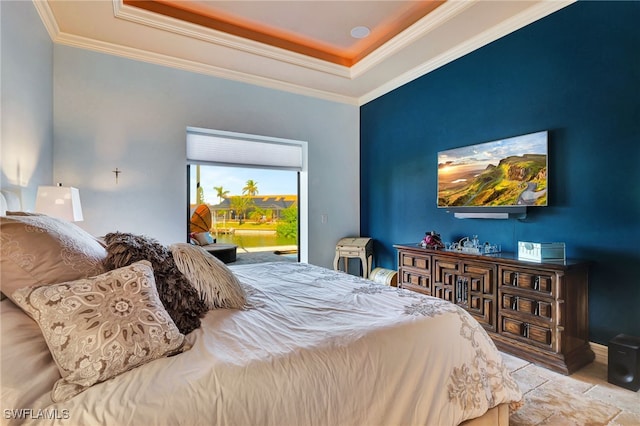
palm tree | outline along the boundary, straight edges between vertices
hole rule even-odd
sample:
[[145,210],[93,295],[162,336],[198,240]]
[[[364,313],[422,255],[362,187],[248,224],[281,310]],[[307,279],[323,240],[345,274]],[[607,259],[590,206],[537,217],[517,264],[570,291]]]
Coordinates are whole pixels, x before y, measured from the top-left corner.
[[198,205],[205,204],[204,195],[204,189],[201,187],[199,182],[197,183],[196,194],[196,204]]
[[229,192],[228,190],[224,190],[222,186],[217,186],[219,187],[214,186],[213,188],[216,192],[216,196],[217,196],[219,200],[219,204],[222,203],[222,200],[227,197],[226,196]]
[[259,193],[257,185],[259,183],[252,181],[254,180],[248,180],[245,186],[242,190],[243,194],[246,194],[250,196],[254,196]]
[[236,212],[237,216],[236,216],[239,221],[239,224],[242,225],[244,218],[245,220],[247,210],[251,208],[253,204],[252,200],[248,197],[236,196],[230,197],[230,208]]
[[204,195],[204,190],[201,186],[200,181],[201,183],[200,176],[200,165],[196,165],[196,204],[198,205],[205,204]]

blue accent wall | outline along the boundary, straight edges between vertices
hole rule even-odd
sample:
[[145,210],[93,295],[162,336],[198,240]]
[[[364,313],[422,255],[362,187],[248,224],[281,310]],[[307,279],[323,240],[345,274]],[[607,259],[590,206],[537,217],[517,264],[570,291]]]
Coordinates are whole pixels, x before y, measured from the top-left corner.
[[[389,268],[397,268],[396,252],[392,244],[419,242],[426,231],[437,230],[446,242],[477,234],[480,240],[501,244],[503,251],[516,251],[517,241],[566,242],[568,257],[591,260],[589,293],[590,340],[604,345],[619,332],[640,336],[640,29],[640,2],[585,2],[575,3],[401,87],[361,107],[361,234],[375,238],[375,265]],[[549,129],[549,206],[530,208],[523,220],[455,219],[452,214],[436,207],[438,151],[532,132]]]

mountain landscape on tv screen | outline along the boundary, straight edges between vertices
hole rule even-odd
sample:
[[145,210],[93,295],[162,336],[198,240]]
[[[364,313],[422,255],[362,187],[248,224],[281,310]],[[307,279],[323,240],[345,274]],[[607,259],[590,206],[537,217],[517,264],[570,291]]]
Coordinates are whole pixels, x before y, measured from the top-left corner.
[[439,163],[438,168],[438,207],[487,206],[508,206],[547,205],[547,154],[525,154],[502,158],[497,165],[470,161],[460,164],[452,162]]

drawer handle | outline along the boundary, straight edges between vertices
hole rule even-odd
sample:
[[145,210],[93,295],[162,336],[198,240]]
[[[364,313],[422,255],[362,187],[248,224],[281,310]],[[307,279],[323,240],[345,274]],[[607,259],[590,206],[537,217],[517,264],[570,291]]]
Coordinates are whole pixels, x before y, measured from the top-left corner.
[[540,289],[540,277],[538,276],[537,275],[534,279],[533,288],[534,290],[539,291]]
[[517,286],[518,284],[518,273],[512,273],[511,278],[511,283],[509,283],[513,286]]
[[468,280],[462,277],[458,277],[456,284],[456,303],[467,303],[468,299]]
[[528,338],[529,338],[529,323],[523,323],[522,328],[522,333],[523,337]]
[[534,309],[534,315],[539,316],[540,314],[540,302],[537,302]]
[[516,296],[517,297],[513,297],[511,301],[511,306],[509,307],[513,310],[517,310],[518,301],[518,297]]

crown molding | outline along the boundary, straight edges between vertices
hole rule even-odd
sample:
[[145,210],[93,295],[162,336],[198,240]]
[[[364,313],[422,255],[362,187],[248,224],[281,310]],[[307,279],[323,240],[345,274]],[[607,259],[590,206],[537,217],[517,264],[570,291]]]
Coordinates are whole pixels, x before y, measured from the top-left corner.
[[549,0],[537,4],[523,12],[487,30],[432,59],[391,80],[362,96],[358,100],[358,105],[363,105],[389,92],[461,57],[517,30],[557,11],[573,3],[578,0]]
[[[174,57],[61,32],[47,0],[32,0],[53,42],[131,59],[260,86],[340,103],[361,106],[391,91],[510,33],[571,4],[577,0],[545,0],[462,43],[434,58],[373,89],[360,97],[344,95],[334,92],[306,87],[288,82]],[[208,41],[206,37],[214,37],[217,44],[280,61],[352,80],[362,76],[378,64],[417,40],[480,0],[448,1],[428,16],[419,21],[350,68],[264,45],[260,43],[221,33],[217,31],[153,14],[151,21],[146,15],[152,12],[123,5],[121,0],[112,0],[114,13],[142,24],[155,27],[159,19],[172,22],[167,23],[171,29],[163,28],[186,36]],[[133,14],[127,9],[136,9]]]
[[122,0],[113,0],[114,17],[196,39],[235,50],[284,62],[321,72],[346,78],[351,78],[350,68],[301,54],[240,37],[195,24],[159,14],[135,7],[123,4]]
[[230,70],[223,68],[161,54],[150,52],[143,50],[110,43],[61,32],[57,36],[53,42],[63,45],[85,49],[135,60],[179,69],[192,72],[274,89],[347,104],[357,105],[356,98],[288,83],[283,81]]
[[37,12],[41,19],[52,41],[54,42],[60,32],[60,30],[54,15],[49,5],[48,1],[44,0],[32,0]]
[[[61,32],[54,15],[47,0],[33,0],[34,5],[52,41],[57,44],[80,48],[155,64],[235,81],[317,98],[352,105],[357,105],[357,99],[353,97],[306,87],[282,81],[240,72],[201,63],[124,46],[100,41],[67,33]],[[115,14],[116,3],[121,4],[121,0],[113,0]]]
[[368,71],[376,65],[400,51],[424,36],[474,4],[478,0],[470,0],[466,1],[448,1],[440,6],[430,13],[384,44],[373,52],[351,67],[351,77],[355,78],[363,74]]
[[448,1],[390,40],[350,68],[251,40],[246,39],[199,25],[162,15],[132,6],[124,4],[122,0],[112,0],[115,17],[222,46],[252,54],[299,66],[329,74],[352,79],[356,78],[417,40],[474,4],[478,0]]

